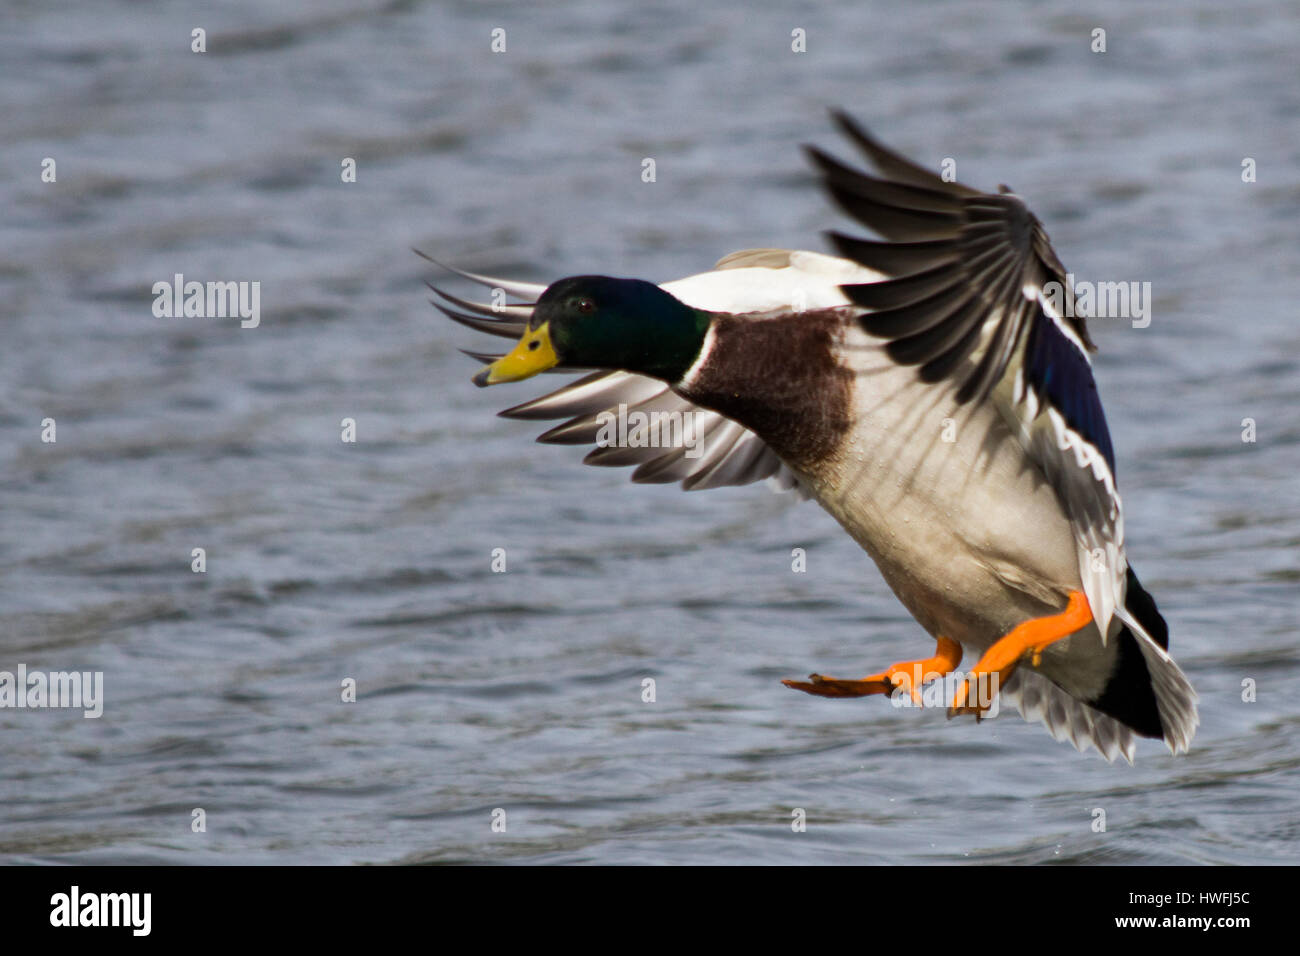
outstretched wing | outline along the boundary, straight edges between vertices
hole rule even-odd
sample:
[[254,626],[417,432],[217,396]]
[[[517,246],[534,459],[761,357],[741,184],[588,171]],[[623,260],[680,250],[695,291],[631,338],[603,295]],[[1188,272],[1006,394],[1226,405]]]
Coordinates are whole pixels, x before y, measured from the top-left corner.
[[[598,446],[589,452],[584,463],[606,466],[635,466],[631,480],[643,483],[680,483],[686,491],[745,484],[767,479],[779,490],[803,490],[796,476],[757,435],[727,417],[689,402],[661,380],[624,371],[594,371],[559,389],[501,412],[502,417],[529,420],[566,420],[537,438],[542,443],[596,445],[608,416],[635,412],[681,414],[677,421],[692,421],[691,441],[666,447],[636,447],[630,444]],[[837,282],[867,273],[844,262],[837,271],[830,257],[779,250],[753,250],[728,257],[717,267],[725,272],[706,273],[664,285],[688,303],[704,308],[726,308],[727,298],[743,287],[756,312],[783,298],[788,303],[790,282],[782,280],[778,271],[790,268],[791,256],[807,256],[815,265],[831,264],[826,286],[843,305]],[[454,321],[488,334],[518,340],[532,313],[533,303],[546,286],[509,281],[451,268],[461,276],[489,288],[500,289],[523,301],[517,304],[489,304],[462,299],[430,285],[439,298],[432,303]],[[495,360],[500,355],[463,350],[481,363]],[[753,276],[725,275],[731,269],[753,271]]]
[[1087,353],[1093,349],[1083,319],[1074,315],[1072,289],[1040,223],[1019,198],[1008,191],[990,195],[942,178],[881,146],[847,115],[836,114],[836,122],[886,179],[851,168],[813,146],[806,148],[828,191],[842,209],[889,241],[869,241],[832,232],[830,237],[843,256],[891,277],[885,281],[844,285],[845,296],[870,311],[860,320],[866,332],[889,341],[885,351],[899,364],[915,366],[923,382],[953,381],[958,401],[987,400],[995,403],[1055,492],[1075,531],[1081,581],[1103,637],[1110,633],[1113,616],[1140,628],[1125,610],[1126,564],[1121,500],[1116,489],[1114,453]]

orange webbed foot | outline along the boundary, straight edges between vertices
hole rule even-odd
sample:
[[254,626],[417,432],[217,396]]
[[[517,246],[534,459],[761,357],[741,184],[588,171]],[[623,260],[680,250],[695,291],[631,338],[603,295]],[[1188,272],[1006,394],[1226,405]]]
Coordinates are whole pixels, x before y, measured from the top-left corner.
[[904,687],[918,706],[921,702],[920,685],[950,673],[960,662],[963,653],[958,643],[940,636],[937,640],[935,655],[930,658],[896,663],[880,673],[856,680],[837,679],[817,674],[810,675],[809,682],[782,680],[785,686],[808,693],[828,697],[858,697],[880,694],[891,695],[897,687]]
[[894,685],[888,681],[877,678],[866,678],[858,680],[846,679],[838,679],[817,674],[811,674],[808,682],[795,681],[787,679],[782,681],[785,686],[814,695],[835,698],[858,697],[891,693]]
[[[949,717],[968,714],[981,718],[1002,684],[1008,679],[1026,656],[1031,657],[1031,666],[1038,667],[1043,650],[1052,644],[1080,630],[1094,619],[1084,593],[1072,590],[1065,610],[1061,613],[1023,622],[988,648],[956,693],[948,713]],[[972,697],[972,687],[978,687],[981,692],[977,701]]]

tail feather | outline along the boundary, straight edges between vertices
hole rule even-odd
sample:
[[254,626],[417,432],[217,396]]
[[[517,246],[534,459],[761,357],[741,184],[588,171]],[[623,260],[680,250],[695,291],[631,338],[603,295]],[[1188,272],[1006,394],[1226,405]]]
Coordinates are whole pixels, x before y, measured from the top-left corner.
[[1116,612],[1122,628],[1118,631],[1116,666],[1102,694],[1087,703],[1092,707],[1116,719],[1142,736],[1163,739],[1174,754],[1187,751],[1198,724],[1197,696],[1186,677],[1168,653],[1169,629],[1152,596],[1143,588],[1131,567],[1127,571],[1125,604]]
[[1118,756],[1122,756],[1132,765],[1136,749],[1133,731],[1124,724],[1078,700],[1035,671],[1019,667],[1002,687],[1001,695],[1014,706],[1027,721],[1041,721],[1056,740],[1071,743],[1081,752],[1091,745],[1110,763]]
[[1138,634],[1138,643],[1150,677],[1163,730],[1162,737],[1173,754],[1187,752],[1199,723],[1197,704],[1198,696],[1182,671],[1165,650],[1144,634]]
[[1027,720],[1040,720],[1057,740],[1070,742],[1080,751],[1091,745],[1109,762],[1122,755],[1131,765],[1135,754],[1135,735],[1163,739],[1174,755],[1187,751],[1198,724],[1197,696],[1183,672],[1168,654],[1169,629],[1150,594],[1146,592],[1130,567],[1127,573],[1125,606],[1116,613],[1121,627],[1115,636],[1116,665],[1102,693],[1089,701],[1078,700],[1035,671],[1022,668],[1016,671],[1001,692]]

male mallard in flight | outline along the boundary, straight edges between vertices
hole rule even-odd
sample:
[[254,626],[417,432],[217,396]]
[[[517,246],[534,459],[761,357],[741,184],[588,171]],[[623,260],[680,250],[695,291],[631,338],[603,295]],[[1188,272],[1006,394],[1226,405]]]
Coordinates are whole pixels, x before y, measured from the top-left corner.
[[[584,459],[594,465],[635,465],[634,482],[680,482],[688,491],[768,479],[813,498],[867,551],[898,598],[937,642],[934,655],[852,681],[819,676],[786,685],[828,698],[907,693],[919,697],[922,682],[953,675],[968,650],[978,660],[953,695],[948,714],[986,712],[990,688],[1081,750],[1090,743],[1107,759],[1134,757],[1134,735],[1162,738],[1174,754],[1187,749],[1198,722],[1195,692],[1167,652],[1168,626],[1127,562],[1113,449],[1091,370],[1088,330],[1070,307],[1067,276],[1038,220],[1013,193],[987,194],[941,178],[883,147],[845,114],[836,123],[880,171],[875,179],[810,146],[809,155],[838,206],[886,241],[828,234],[842,258],[802,251],[752,249],[727,256],[712,271],[663,284],[601,276],[573,276],[545,286],[459,273],[527,304],[477,304],[438,291],[446,315],[477,330],[520,340],[504,357],[470,353],[490,363],[473,380],[480,386],[520,380],[552,368],[596,370],[568,386],[500,413],[518,419],[569,419],[538,438],[541,442],[600,445]],[[631,411],[688,414],[703,445],[608,442],[610,416]]]

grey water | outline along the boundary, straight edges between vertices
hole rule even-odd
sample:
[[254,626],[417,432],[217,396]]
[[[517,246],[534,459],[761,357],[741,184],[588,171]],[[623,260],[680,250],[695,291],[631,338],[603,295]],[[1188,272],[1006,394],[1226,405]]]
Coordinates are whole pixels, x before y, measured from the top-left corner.
[[[505,3],[330,0],[209,4],[12,0],[0,19],[0,669],[103,672],[104,711],[0,708],[0,859],[13,863],[1291,863],[1300,858],[1300,267],[1300,6],[1277,2],[1022,3],[722,4]],[[818,508],[757,486],[687,494],[580,464],[581,450],[533,444],[539,427],[494,416],[560,379],[479,391],[463,349],[491,346],[431,308],[423,280],[472,291],[412,254],[412,246],[468,269],[541,283],[582,272],[676,279],[743,247],[825,248],[822,229],[853,229],[818,192],[798,147],[810,140],[849,157],[827,120],[828,107],[846,107],[889,144],[984,189],[1006,182],[1029,201],[1076,279],[1151,282],[1151,324],[1097,320],[1095,370],[1116,446],[1130,557],[1172,626],[1172,649],[1200,693],[1202,728],[1185,757],[1144,740],[1134,768],[1078,753],[1012,713],[978,724],[875,700],[825,701],[785,690],[781,677],[865,673],[932,648],[857,546]],[[260,321],[154,315],[155,282],[185,279],[260,283]],[[792,549],[806,549],[807,572],[792,572]]]

